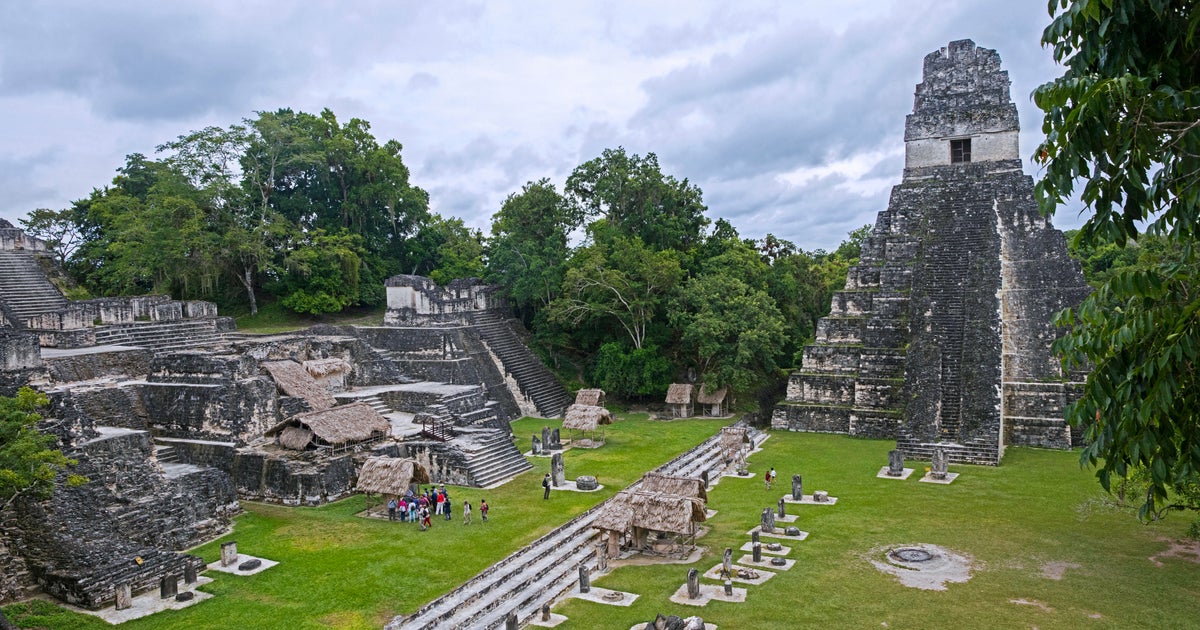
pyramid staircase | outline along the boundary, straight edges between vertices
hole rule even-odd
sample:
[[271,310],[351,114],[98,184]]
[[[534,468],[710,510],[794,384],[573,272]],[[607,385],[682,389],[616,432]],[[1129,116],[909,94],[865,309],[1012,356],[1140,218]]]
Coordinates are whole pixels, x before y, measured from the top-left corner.
[[0,251],[0,300],[14,327],[23,328],[26,319],[48,313],[60,311],[66,308],[67,301],[58,288],[49,281],[41,267],[36,254],[22,251]]
[[95,335],[97,345],[116,345],[144,347],[162,351],[225,346],[227,342],[223,334],[216,329],[216,320],[207,318],[114,325],[97,327]]
[[489,349],[500,359],[506,372],[515,378],[522,393],[533,402],[540,414],[545,417],[559,417],[573,401],[555,377],[529,349],[516,334],[507,322],[490,310],[471,313],[471,322]]
[[475,439],[463,449],[466,455],[467,469],[476,486],[483,488],[493,487],[521,473],[532,469],[532,466],[514,445],[511,435],[502,430],[465,428],[460,427],[456,430],[460,435],[471,434]]

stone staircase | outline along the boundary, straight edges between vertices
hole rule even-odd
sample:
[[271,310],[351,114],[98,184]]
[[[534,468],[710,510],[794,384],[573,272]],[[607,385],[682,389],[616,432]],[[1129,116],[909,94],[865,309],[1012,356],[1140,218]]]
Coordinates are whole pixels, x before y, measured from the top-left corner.
[[24,328],[24,321],[28,318],[62,310],[66,307],[67,301],[60,291],[49,281],[39,264],[37,254],[19,251],[0,251],[0,300],[15,326],[19,328]]
[[487,346],[501,361],[505,370],[515,378],[523,394],[532,401],[541,415],[545,417],[560,417],[573,400],[553,375],[519,338],[506,321],[490,310],[471,313],[471,322]]
[[467,468],[476,486],[483,488],[491,488],[533,467],[514,445],[511,436],[505,431],[494,429],[457,428],[458,435],[469,435],[473,437],[470,443],[464,445],[463,450],[466,455]]
[[[503,628],[509,614],[515,614],[519,626],[523,625],[537,614],[543,604],[553,602],[576,585],[581,564],[595,571],[598,534],[591,526],[605,502],[590,509],[490,567],[459,587],[423,607],[408,617],[396,617],[384,627],[388,630],[430,630],[446,628]],[[704,470],[719,473],[724,469],[719,434],[656,469],[664,474],[698,476]],[[767,437],[760,432],[750,429],[752,444],[756,445]]]
[[[352,401],[356,403],[358,402],[365,403],[381,415],[387,416],[386,415],[395,411],[376,394],[373,394],[369,396],[357,398]],[[341,401],[340,404],[347,404],[347,401]]]
[[216,320],[204,318],[116,325],[97,327],[95,335],[97,345],[116,345],[145,347],[157,350],[176,350],[222,346],[227,344],[224,334],[216,330]]
[[167,464],[182,463],[173,445],[162,444],[156,442],[153,446],[153,455],[159,464]]

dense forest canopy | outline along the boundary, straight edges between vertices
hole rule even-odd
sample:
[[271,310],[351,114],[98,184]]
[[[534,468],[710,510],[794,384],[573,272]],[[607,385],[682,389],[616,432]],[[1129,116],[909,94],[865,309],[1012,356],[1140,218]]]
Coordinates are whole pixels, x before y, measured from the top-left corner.
[[505,287],[516,314],[533,331],[535,348],[568,380],[596,385],[623,399],[660,398],[669,383],[683,378],[746,393],[781,383],[782,369],[794,365],[857,255],[869,227],[858,229],[835,252],[806,252],[772,235],[759,240],[743,239],[727,220],[710,221],[700,188],[663,171],[655,154],[638,155],[612,148],[574,168],[561,191],[547,179],[529,182],[495,209],[489,235],[431,212],[428,193],[412,183],[397,140],[378,141],[364,120],[341,121],[328,109],[317,115],[285,109],[260,113],[235,125],[194,130],[158,147],[155,156],[129,155],[112,182],[62,210],[35,209],[22,223],[30,233],[50,241],[65,268],[88,293],[101,296],[158,293],[217,302],[225,312],[254,312],[267,301],[301,314],[337,313],[349,307],[383,305],[385,278],[398,273],[426,275],[443,284],[456,278],[480,277]]

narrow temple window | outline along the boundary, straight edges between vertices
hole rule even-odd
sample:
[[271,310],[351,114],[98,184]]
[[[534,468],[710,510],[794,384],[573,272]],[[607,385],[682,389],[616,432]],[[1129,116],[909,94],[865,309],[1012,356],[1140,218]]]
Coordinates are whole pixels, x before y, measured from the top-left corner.
[[950,140],[951,159],[951,163],[963,163],[971,161],[971,139]]

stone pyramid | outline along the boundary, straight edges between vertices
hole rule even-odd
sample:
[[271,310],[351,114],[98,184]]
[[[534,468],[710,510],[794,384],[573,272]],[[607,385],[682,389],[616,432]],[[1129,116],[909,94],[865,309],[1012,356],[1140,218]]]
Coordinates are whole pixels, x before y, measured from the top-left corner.
[[857,266],[850,268],[845,288],[833,296],[831,314],[819,322],[815,343],[804,349],[802,368],[790,376],[786,400],[773,411],[772,428],[841,433],[877,438],[894,438],[907,457],[928,459],[934,448],[946,449],[950,461],[997,465],[1007,444],[1069,448],[1073,440],[1063,419],[1063,408],[1079,388],[1049,349],[1057,334],[1051,320],[1057,311],[1079,303],[1089,290],[1076,263],[1067,256],[1064,238],[1037,209],[1031,178],[1023,174],[1018,146],[1019,120],[1009,93],[1010,82],[996,51],[977,47],[971,40],[959,40],[925,57],[923,81],[916,88],[914,109],[905,122],[906,162],[902,182],[893,188],[887,210],[880,213]]

